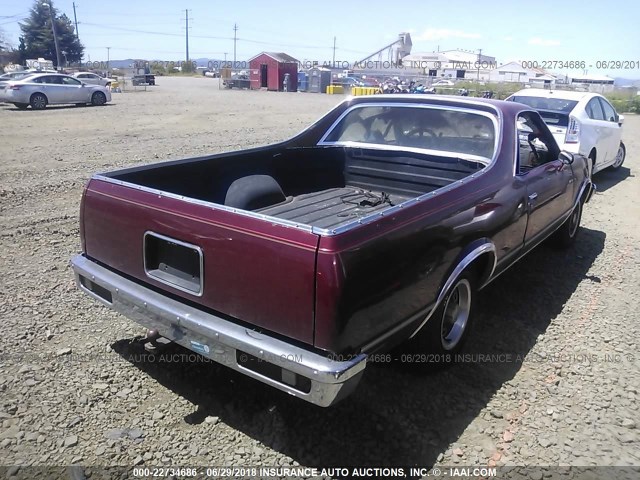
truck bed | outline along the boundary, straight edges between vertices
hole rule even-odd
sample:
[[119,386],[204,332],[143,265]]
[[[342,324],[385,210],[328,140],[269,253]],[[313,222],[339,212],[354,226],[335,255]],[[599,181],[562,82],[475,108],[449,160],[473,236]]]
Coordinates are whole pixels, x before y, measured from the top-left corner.
[[411,197],[395,194],[387,194],[380,192],[351,187],[338,187],[301,195],[289,199],[284,203],[258,210],[263,214],[307,225],[328,229],[335,228],[350,222],[354,219],[377,212],[385,211],[388,207],[404,202]]
[[[118,171],[108,174],[110,178],[194,199],[232,207],[238,210],[249,211],[295,223],[321,229],[334,229],[374,213],[380,213],[403,202],[437,190],[484,168],[482,163],[442,156],[374,149],[336,147],[314,147],[310,148],[264,149],[243,152],[242,157],[233,154],[173,162]],[[244,190],[244,197],[251,197],[251,190],[270,190],[257,202],[240,202],[230,199],[229,192],[236,187]]]

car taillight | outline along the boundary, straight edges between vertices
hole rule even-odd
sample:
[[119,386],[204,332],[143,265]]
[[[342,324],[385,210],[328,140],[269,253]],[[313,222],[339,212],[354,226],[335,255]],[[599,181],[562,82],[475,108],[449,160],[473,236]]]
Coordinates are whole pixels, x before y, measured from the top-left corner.
[[580,124],[578,120],[574,117],[570,117],[569,125],[566,132],[565,143],[579,143]]
[[8,86],[8,89],[13,90],[19,90],[20,88],[20,86],[18,85],[12,85]]

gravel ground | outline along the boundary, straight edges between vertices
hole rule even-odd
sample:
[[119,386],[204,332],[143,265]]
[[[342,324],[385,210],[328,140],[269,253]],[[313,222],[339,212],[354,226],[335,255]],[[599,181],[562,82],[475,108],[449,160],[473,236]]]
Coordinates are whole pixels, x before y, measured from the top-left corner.
[[4,465],[271,465],[275,466],[386,465],[452,466],[533,465],[639,465],[640,327],[638,323],[640,180],[632,173],[640,164],[640,117],[628,115],[624,134],[628,155],[625,166],[616,173],[602,172],[595,177],[600,191],[585,208],[579,240],[573,249],[563,253],[542,245],[483,291],[468,361],[441,372],[417,373],[395,365],[371,365],[355,395],[332,409],[319,409],[214,364],[185,359],[186,351],[170,345],[160,355],[150,356],[134,340],[143,333],[135,324],[97,304],[75,288],[67,260],[79,250],[78,209],[83,184],[92,173],[136,164],[255,146],[287,138],[320,116],[340,99],[334,96],[218,90],[217,79],[159,78],[159,85],[146,92],[114,94],[113,104],[99,108],[55,107],[40,111],[22,111],[0,104],[2,139],[0,146],[0,314],[4,330],[0,340],[0,457]]

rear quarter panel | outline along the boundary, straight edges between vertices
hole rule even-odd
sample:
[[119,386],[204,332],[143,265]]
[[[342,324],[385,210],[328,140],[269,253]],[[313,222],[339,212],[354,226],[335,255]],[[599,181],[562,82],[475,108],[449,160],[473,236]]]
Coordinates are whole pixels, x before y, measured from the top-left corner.
[[[239,320],[308,344],[313,344],[313,327],[315,276],[315,260],[318,237],[311,233],[233,214],[202,205],[196,205],[132,188],[93,179],[86,189],[82,208],[85,251],[87,256],[113,269],[145,283]],[[204,291],[201,298],[182,292],[146,276],[143,263],[143,236],[148,230],[201,247],[204,253]]]

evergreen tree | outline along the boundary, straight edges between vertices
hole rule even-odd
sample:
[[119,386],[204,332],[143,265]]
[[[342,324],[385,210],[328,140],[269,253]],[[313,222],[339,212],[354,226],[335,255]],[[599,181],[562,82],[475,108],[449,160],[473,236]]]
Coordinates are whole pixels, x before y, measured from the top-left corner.
[[[30,15],[20,26],[22,33],[19,50],[27,58],[37,58],[41,57],[53,61],[57,67],[56,49],[52,29],[51,14],[54,18],[60,53],[61,62],[65,62],[65,55],[61,54],[65,51],[67,63],[79,63],[82,58],[84,48],[75,35],[73,24],[66,14],[58,15],[57,11],[51,4],[51,0],[44,3],[40,0],[35,0],[34,5],[31,9]],[[20,49],[24,44],[24,50]]]

